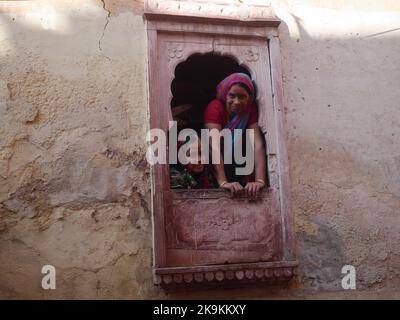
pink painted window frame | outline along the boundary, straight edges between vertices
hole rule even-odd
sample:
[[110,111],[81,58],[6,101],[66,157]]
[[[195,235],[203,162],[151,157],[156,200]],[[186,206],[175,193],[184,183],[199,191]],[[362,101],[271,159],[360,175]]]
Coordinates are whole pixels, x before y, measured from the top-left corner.
[[[197,16],[177,11],[164,12],[146,2],[145,15],[147,22],[149,66],[149,95],[150,127],[168,130],[168,120],[172,119],[169,102],[159,101],[159,90],[169,90],[173,75],[170,70],[158,70],[156,65],[158,41],[161,34],[181,35],[184,40],[184,35],[191,35],[195,37],[207,36],[236,37],[246,37],[255,41],[259,39],[267,40],[268,46],[269,61],[264,61],[270,70],[272,106],[261,112],[259,123],[271,147],[268,152],[269,160],[268,171],[272,180],[272,186],[279,194],[279,201],[282,223],[283,241],[282,245],[283,249],[282,261],[270,265],[253,263],[249,265],[231,269],[237,272],[244,272],[252,268],[257,272],[261,270],[267,275],[271,270],[273,278],[281,278],[284,273],[289,279],[295,274],[297,265],[291,212],[290,207],[290,186],[288,161],[284,123],[282,77],[280,48],[277,28],[280,21],[273,16],[250,18],[244,21],[234,17],[217,17],[210,15]],[[169,197],[165,191],[169,190],[168,165],[155,165],[152,169],[153,238],[154,266],[154,282],[161,285],[178,284],[189,274],[193,275],[200,272],[205,277],[207,273],[214,273],[214,277],[219,273],[228,271],[210,266],[203,266],[196,268],[168,268],[165,263],[166,259],[164,213],[166,209],[164,197]],[[193,52],[185,52],[175,61],[173,69],[179,63],[186,60]],[[211,190],[209,194],[222,192],[218,190]],[[268,123],[272,117],[273,123]]]

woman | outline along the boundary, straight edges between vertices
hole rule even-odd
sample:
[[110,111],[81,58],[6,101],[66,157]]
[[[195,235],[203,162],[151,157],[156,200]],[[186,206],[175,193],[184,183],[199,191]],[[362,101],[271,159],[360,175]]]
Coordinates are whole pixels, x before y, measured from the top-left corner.
[[225,128],[232,130],[239,129],[250,129],[254,129],[254,140],[255,178],[253,182],[246,182],[243,176],[237,176],[234,169],[238,165],[224,165],[223,158],[221,151],[212,149],[212,152],[219,152],[222,160],[219,164],[214,164],[215,174],[218,183],[221,188],[231,191],[232,195],[236,195],[243,190],[250,199],[255,200],[260,192],[265,186],[266,163],[265,158],[265,150],[262,135],[257,122],[258,118],[256,107],[254,102],[255,98],[255,89],[249,76],[242,73],[233,73],[218,84],[216,98],[208,104],[204,114],[204,121],[206,129],[216,129],[220,131]]

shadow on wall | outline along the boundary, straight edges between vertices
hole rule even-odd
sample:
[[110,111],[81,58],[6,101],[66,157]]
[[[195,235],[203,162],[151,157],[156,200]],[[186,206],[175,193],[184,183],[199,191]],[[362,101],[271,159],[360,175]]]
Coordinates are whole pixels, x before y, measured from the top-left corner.
[[[19,15],[0,16],[0,30],[12,47],[0,47],[1,81],[0,178],[0,210],[3,214],[1,232],[7,239],[9,232],[29,246],[51,258],[55,249],[62,249],[66,256],[71,258],[71,270],[84,275],[86,283],[82,288],[77,281],[71,298],[131,297],[144,298],[157,297],[160,293],[152,288],[150,261],[151,229],[148,202],[148,173],[143,163],[144,151],[143,144],[145,115],[144,59],[147,49],[137,44],[144,43],[145,32],[140,16],[135,20],[122,14],[117,18],[99,6],[92,15],[77,10],[61,17],[66,20],[50,20],[51,15],[38,15],[33,26],[28,23],[29,19]],[[279,28],[282,47],[285,105],[293,204],[297,232],[298,250],[301,272],[299,280],[284,292],[272,288],[272,295],[277,292],[281,294],[341,290],[341,267],[349,263],[357,268],[359,290],[392,290],[400,287],[399,225],[396,221],[400,204],[400,154],[396,146],[400,131],[398,106],[394,102],[400,100],[397,84],[400,77],[400,38],[396,27],[376,32],[374,36],[361,36],[353,31],[342,37],[312,37],[303,26],[301,18],[293,16],[299,31],[298,36],[292,36],[284,21]],[[30,235],[51,229],[54,221],[50,219],[55,208],[81,208],[98,210],[102,205],[128,206],[131,213],[117,229],[122,243],[118,250],[129,261],[118,271],[112,268],[116,257],[107,251],[101,264],[126,277],[107,284],[108,273],[102,278],[80,272],[78,268],[107,272],[86,265],[98,251],[84,252],[84,258],[69,248],[81,246],[81,238],[60,242],[52,239],[56,247],[47,247]],[[125,225],[130,226],[135,221],[133,238],[138,240],[135,245],[144,254],[133,262],[143,264],[131,268],[128,263],[138,255],[129,253],[131,243],[124,243]],[[9,296],[26,296],[26,292],[35,292],[36,287],[26,288],[22,286]],[[263,288],[246,292],[246,297],[262,297],[265,293]],[[21,221],[36,221],[40,228],[23,229]],[[243,296],[242,290],[222,292],[225,298]],[[64,33],[52,29],[52,23],[64,23]],[[28,270],[24,279],[17,283],[32,283]],[[105,228],[109,221],[101,221],[95,228]],[[207,292],[207,297],[221,296],[221,292]],[[133,135],[136,139],[132,145],[126,142]],[[194,298],[198,295],[193,291],[185,296]],[[91,247],[96,248],[97,241],[94,237]],[[133,288],[125,288],[130,280]]]
[[293,14],[283,17],[291,26],[290,32],[287,23],[282,23],[279,28],[282,52],[286,123],[292,191],[292,207],[296,222],[300,270],[299,287],[314,290],[341,290],[341,268],[346,264],[355,265],[357,272],[357,290],[391,290],[400,288],[400,272],[396,271],[400,261],[399,232],[400,228],[396,222],[400,205],[400,186],[397,178],[400,173],[400,151],[393,147],[400,134],[398,119],[400,115],[395,101],[400,101],[400,92],[396,84],[400,78],[400,29],[379,17],[378,12],[373,20],[372,13],[367,14],[375,24],[376,30],[362,30],[354,20],[361,19],[356,13],[351,24],[343,16],[343,22],[337,25],[343,36],[335,36],[328,26],[333,21],[325,21],[323,16],[317,24],[315,16],[308,16],[304,13],[300,16]]

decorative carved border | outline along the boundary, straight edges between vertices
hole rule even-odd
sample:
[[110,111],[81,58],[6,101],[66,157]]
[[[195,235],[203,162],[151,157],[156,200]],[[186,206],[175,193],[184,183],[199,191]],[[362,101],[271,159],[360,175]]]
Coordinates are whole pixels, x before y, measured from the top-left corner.
[[207,1],[196,0],[192,1],[166,0],[147,0],[145,3],[145,15],[147,19],[168,19],[168,17],[175,19],[186,20],[194,21],[205,20],[209,23],[216,22],[233,22],[250,26],[269,26],[276,27],[280,24],[280,20],[275,16],[270,6],[240,3],[238,2],[234,3],[230,1],[218,1],[218,3]]
[[169,288],[195,284],[204,285],[211,284],[232,284],[243,283],[276,282],[287,282],[297,275],[297,261],[286,261],[283,263],[260,263],[229,265],[220,265],[195,267],[159,268],[154,270],[154,283],[165,288]]

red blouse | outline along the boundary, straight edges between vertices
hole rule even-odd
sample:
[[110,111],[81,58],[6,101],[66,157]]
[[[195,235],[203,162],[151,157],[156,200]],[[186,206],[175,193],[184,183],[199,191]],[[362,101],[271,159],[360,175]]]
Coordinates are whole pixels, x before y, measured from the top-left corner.
[[[205,110],[204,115],[204,123],[212,123],[221,125],[221,129],[225,128],[228,122],[228,118],[226,109],[223,103],[217,99],[213,99],[208,105]],[[258,121],[258,117],[257,110],[254,104],[251,107],[250,113],[248,121],[247,128]]]

